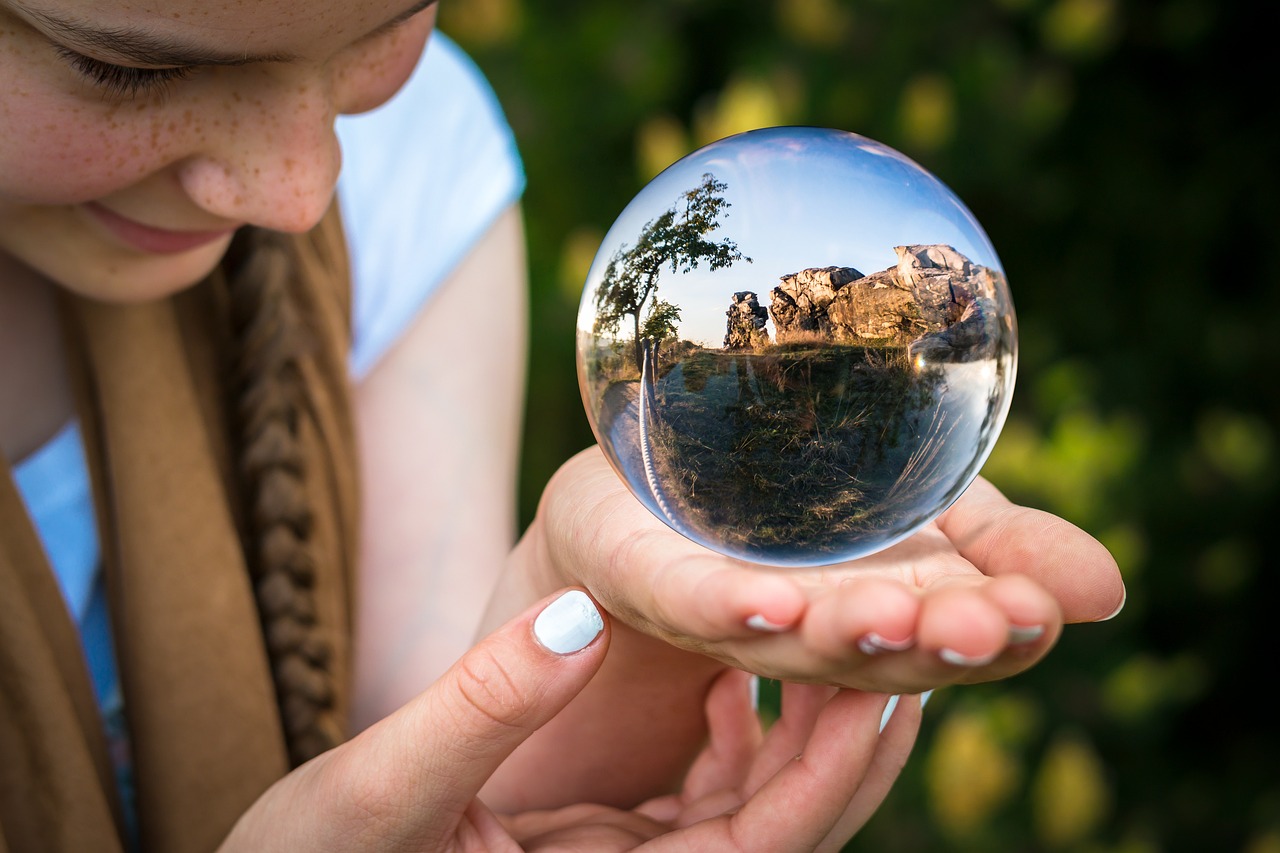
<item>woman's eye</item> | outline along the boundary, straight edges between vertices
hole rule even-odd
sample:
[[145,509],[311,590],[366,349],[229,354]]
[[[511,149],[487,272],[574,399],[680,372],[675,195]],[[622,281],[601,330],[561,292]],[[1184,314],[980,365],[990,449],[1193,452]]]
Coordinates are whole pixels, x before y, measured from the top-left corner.
[[64,47],[58,46],[58,53],[78,72],[95,85],[103,89],[108,96],[123,99],[131,99],[138,96],[162,91],[166,85],[189,76],[194,69],[188,66],[161,68],[141,68],[117,65],[90,58]]

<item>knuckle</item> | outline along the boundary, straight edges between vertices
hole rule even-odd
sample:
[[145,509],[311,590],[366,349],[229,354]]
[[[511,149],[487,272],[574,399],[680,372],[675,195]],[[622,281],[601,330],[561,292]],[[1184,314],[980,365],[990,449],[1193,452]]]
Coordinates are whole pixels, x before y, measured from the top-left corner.
[[479,647],[459,662],[457,673],[454,712],[460,719],[460,727],[468,730],[479,728],[501,734],[509,730],[526,731],[530,726],[530,719],[534,705],[523,686],[504,662],[489,649]]

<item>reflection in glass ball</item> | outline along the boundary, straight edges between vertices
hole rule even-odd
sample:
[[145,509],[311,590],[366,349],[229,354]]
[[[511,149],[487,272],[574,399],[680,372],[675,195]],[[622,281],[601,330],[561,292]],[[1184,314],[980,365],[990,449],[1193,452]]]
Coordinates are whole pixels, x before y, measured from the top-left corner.
[[578,373],[588,418],[612,465],[640,500],[673,529],[720,553],[773,566],[816,566],[864,556],[891,545],[928,523],[954,501],[976,476],[998,436],[1009,406],[1016,370],[1016,321],[1002,266],[980,224],[949,188],[901,153],[857,134],[820,128],[780,127],[741,133],[706,146],[669,167],[635,197],[608,232],[588,274],[577,323]]

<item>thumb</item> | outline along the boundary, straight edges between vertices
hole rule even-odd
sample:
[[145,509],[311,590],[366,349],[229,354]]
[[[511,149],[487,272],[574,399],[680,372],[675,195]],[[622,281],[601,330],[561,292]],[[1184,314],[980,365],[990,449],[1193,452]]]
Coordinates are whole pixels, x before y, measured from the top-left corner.
[[466,653],[424,693],[367,732],[378,744],[364,754],[358,766],[364,793],[383,792],[373,796],[394,813],[403,824],[400,841],[420,841],[439,833],[450,833],[457,824],[447,816],[461,816],[486,781],[515,748],[568,704],[585,686],[602,664],[608,645],[608,632],[599,608],[583,590],[571,589],[549,597],[495,631]]
[[440,769],[440,783],[455,796],[460,809],[470,801],[501,763],[524,740],[563,709],[585,686],[603,661],[608,642],[595,642],[606,628],[598,607],[582,589],[571,589],[542,602],[495,632],[468,652],[422,695],[414,710],[427,730],[421,742],[425,760]]

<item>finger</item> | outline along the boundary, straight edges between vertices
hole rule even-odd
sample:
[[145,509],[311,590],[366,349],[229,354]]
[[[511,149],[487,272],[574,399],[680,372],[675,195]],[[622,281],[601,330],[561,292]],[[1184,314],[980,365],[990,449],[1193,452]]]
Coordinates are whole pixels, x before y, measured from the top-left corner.
[[[782,768],[804,750],[819,714],[827,701],[836,692],[835,688],[811,685],[783,684],[781,714],[755,748],[736,769],[737,773],[724,773],[714,780],[709,778],[695,790],[686,786],[686,796],[681,797],[681,808],[666,817],[681,828],[734,811]],[[656,804],[647,813],[657,815]]]
[[876,753],[880,721],[888,696],[843,689],[826,703],[803,750],[787,763],[731,817],[733,837],[740,840],[745,851],[814,851],[839,824],[855,799]]
[[914,693],[952,683],[973,683],[1007,677],[1029,668],[1047,653],[1059,636],[1062,623],[1060,607],[1048,592],[1027,576],[1012,574],[993,578],[977,575],[945,575],[936,580],[931,588],[921,594],[915,646],[908,650],[878,655],[875,669],[868,668],[865,679],[879,685],[892,685],[893,691]]
[[[927,588],[881,577],[852,578],[815,595],[798,630],[733,647],[743,667],[784,680],[832,683],[876,692],[915,693],[953,683],[972,683],[1006,677],[1025,670],[1045,655],[1061,635],[1062,610],[1047,590],[1027,576],[1016,573],[992,577],[980,574],[961,555],[935,550],[932,573],[921,571]],[[939,561],[952,562],[968,570],[935,570]]]
[[1125,589],[1114,558],[1097,540],[1069,522],[1045,512],[1013,504],[985,479],[978,478],[958,501],[937,519],[938,524],[962,555],[987,575],[995,576],[1015,572],[1025,574],[1042,584],[1062,606],[1066,622],[1098,621],[1113,617],[1124,604]]
[[753,699],[752,676],[739,670],[729,669],[713,683],[705,704],[709,735],[708,745],[695,761],[686,777],[683,792],[685,801],[696,800],[715,790],[738,787],[747,774],[764,738],[759,716]]
[[520,853],[521,848],[496,816],[478,799],[473,799],[464,812],[456,834],[457,848],[463,850],[483,850],[492,853]]
[[[520,850],[541,853],[600,853],[635,849],[646,841],[659,837],[670,830],[670,826],[636,812],[590,803],[581,803],[558,809],[517,813],[499,818],[506,830],[519,844],[511,853]],[[496,848],[477,846],[466,850],[489,851]],[[506,848],[499,846],[497,850],[507,853]]]
[[[956,679],[956,683],[975,683],[1007,678],[1029,669],[1050,651],[1061,635],[1063,622],[1061,606],[1043,587],[1028,577],[1016,574],[998,576],[980,587],[979,593],[1004,615],[1006,627],[1005,644],[997,656],[988,664],[982,664],[983,654],[977,655],[978,665]],[[964,664],[960,659],[951,663]]]
[[836,688],[818,685],[784,683],[781,687],[780,716],[770,727],[753,761],[749,773],[740,788],[744,799],[753,795],[783,767],[792,761],[806,749],[818,719],[828,702],[837,692]]
[[608,629],[592,600],[582,590],[571,590],[545,599],[480,642],[419,697],[354,740],[345,754],[342,780],[352,812],[369,825],[383,849],[397,849],[397,844],[417,844],[419,849],[433,849],[431,833],[448,833],[452,828],[440,815],[462,814],[489,776],[520,743],[557,713],[584,687],[602,663],[608,644]]
[[1003,611],[975,585],[944,585],[923,596],[918,632],[920,653],[938,657],[942,663],[964,666],[980,666],[992,662],[1005,647],[1009,633],[1009,621]]
[[904,695],[899,697],[888,722],[882,730],[868,769],[860,786],[843,813],[814,853],[838,852],[870,819],[883,802],[905,765],[918,735],[922,708],[919,695]]
[[902,582],[877,578],[855,578],[841,584],[813,601],[801,627],[803,642],[815,653],[838,665],[876,656],[891,651],[902,651],[915,646],[921,599],[918,593]]

